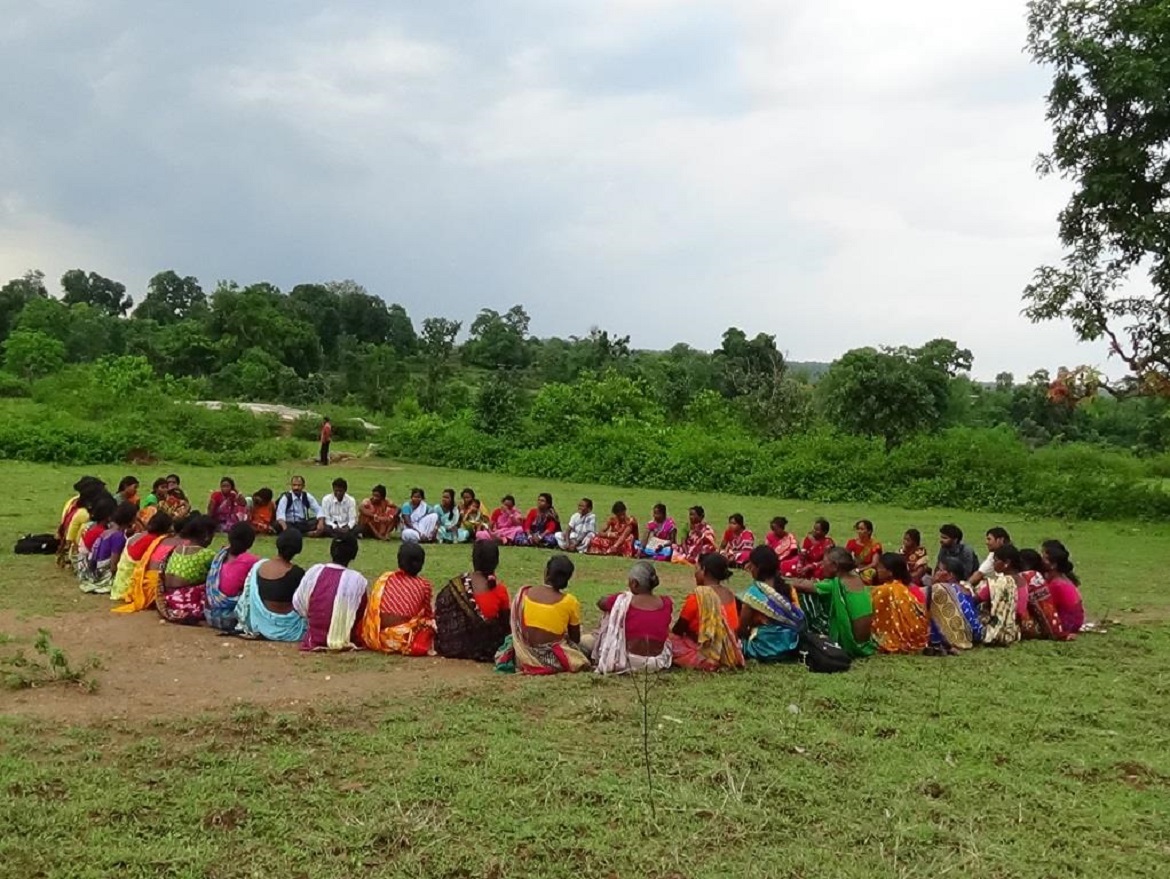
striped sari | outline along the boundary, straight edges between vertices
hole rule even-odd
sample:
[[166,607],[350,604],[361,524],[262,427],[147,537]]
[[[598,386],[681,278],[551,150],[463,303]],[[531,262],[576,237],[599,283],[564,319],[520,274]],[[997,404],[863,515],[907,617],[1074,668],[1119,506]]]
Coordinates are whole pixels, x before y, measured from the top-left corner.
[[725,668],[742,668],[745,663],[740,642],[724,614],[718,593],[710,586],[698,585],[694,591],[699,613],[699,629],[697,638],[672,633],[673,665],[705,671],[714,671]]

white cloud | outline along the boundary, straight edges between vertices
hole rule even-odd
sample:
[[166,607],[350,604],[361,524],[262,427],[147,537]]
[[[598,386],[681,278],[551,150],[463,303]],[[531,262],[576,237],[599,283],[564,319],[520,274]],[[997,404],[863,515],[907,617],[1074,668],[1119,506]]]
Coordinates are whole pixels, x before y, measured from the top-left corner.
[[[212,52],[196,27],[215,34],[214,8],[184,29],[168,28],[176,44],[161,56],[149,50],[161,36],[129,13],[103,40],[100,70],[54,69],[59,81],[82,80],[90,102],[79,114],[96,130],[113,128],[140,151],[138,172],[156,174],[168,189],[154,203],[118,205],[103,222],[70,214],[76,193],[52,190],[55,172],[97,159],[80,141],[38,158],[39,131],[0,130],[0,151],[9,145],[36,174],[0,181],[0,193],[47,205],[73,246],[90,239],[122,255],[133,284],[173,261],[204,277],[268,278],[286,284],[317,277],[354,276],[423,316],[437,309],[468,320],[478,308],[526,304],[538,333],[579,333],[593,323],[633,336],[636,345],[664,347],[679,339],[710,348],[728,324],[775,333],[799,359],[830,359],[853,345],[910,343],[947,333],[975,351],[981,375],[1100,358],[1098,349],[1075,349],[1066,327],[1034,328],[1020,316],[1020,292],[1035,266],[1058,257],[1054,218],[1066,194],[1063,184],[1036,180],[1030,163],[1047,142],[1042,100],[1045,80],[1023,56],[1023,8],[1014,0],[900,1],[877,5],[847,0],[583,0],[552,5],[518,0],[467,4],[458,20],[405,4],[333,4],[327,12],[298,17],[280,4],[258,5],[221,49]],[[0,271],[23,272],[33,255],[52,264],[54,248],[42,245],[0,251]],[[10,240],[38,240],[37,223],[8,214]]]

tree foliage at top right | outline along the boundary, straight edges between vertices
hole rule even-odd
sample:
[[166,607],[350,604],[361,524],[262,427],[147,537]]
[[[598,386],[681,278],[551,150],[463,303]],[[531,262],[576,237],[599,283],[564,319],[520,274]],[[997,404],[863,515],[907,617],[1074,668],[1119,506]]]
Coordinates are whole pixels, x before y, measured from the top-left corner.
[[[1170,0],[1033,0],[1029,4],[1028,50],[1035,61],[1053,70],[1053,82],[1047,98],[1047,115],[1055,134],[1051,150],[1039,159],[1040,173],[1060,175],[1074,184],[1074,192],[1059,216],[1060,236],[1066,251],[1061,265],[1040,267],[1025,292],[1028,316],[1035,321],[1068,318],[1081,340],[1107,340],[1112,354],[1126,363],[1131,375],[1114,391],[1170,397],[1170,63]],[[1134,291],[1135,275],[1145,274],[1151,289]]]

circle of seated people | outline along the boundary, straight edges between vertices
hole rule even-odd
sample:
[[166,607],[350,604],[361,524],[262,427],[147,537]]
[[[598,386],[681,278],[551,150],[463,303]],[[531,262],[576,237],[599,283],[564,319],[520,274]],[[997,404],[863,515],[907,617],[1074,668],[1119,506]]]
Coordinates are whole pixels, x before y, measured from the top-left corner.
[[[433,655],[495,663],[498,669],[534,674],[595,670],[604,674],[657,671],[677,667],[712,671],[743,667],[748,658],[762,663],[799,660],[833,670],[873,654],[952,654],[981,645],[1007,646],[1023,639],[1072,640],[1085,623],[1075,566],[1061,541],[1047,539],[1038,549],[1016,548],[1005,528],[985,532],[987,553],[982,562],[953,523],[940,526],[938,556],[932,565],[918,529],[907,530],[897,551],[886,551],[869,520],[859,520],[845,546],[836,545],[828,520],[819,517],[800,542],[784,517],[775,517],[761,545],[740,514],[732,514],[720,539],[697,504],[688,510],[685,535],[659,502],[642,528],[620,500],[600,528],[590,498],[582,498],[566,521],[544,492],[525,516],[510,494],[488,515],[472,489],[444,489],[436,506],[416,487],[400,508],[378,484],[359,505],[342,477],[332,481],[331,493],[319,501],[297,475],[278,499],[268,487],[244,497],[229,476],[210,494],[205,512],[195,512],[174,473],[140,496],[138,479],[126,477],[113,495],[98,477],[82,477],[64,506],[57,530],[59,564],[74,571],[84,592],[109,595],[120,614],[154,609],[164,620],[251,638],[299,643],[302,651],[366,649],[409,656]],[[571,592],[575,553],[631,558],[625,589],[600,599],[601,623],[595,631],[583,633],[580,602]],[[552,549],[541,583],[510,591],[498,576],[501,545]],[[447,581],[437,593],[425,576],[426,544],[470,544],[470,568]],[[396,568],[370,581],[354,568],[361,540],[387,540],[400,536]],[[688,565],[695,583],[676,613],[671,597],[656,594],[659,578],[655,563]],[[303,569],[295,563],[306,538],[330,539],[330,561]],[[252,552],[257,535],[275,535],[275,555],[264,560]],[[749,583],[737,594],[730,586],[736,569]],[[227,534],[226,546],[213,546],[217,534]]]

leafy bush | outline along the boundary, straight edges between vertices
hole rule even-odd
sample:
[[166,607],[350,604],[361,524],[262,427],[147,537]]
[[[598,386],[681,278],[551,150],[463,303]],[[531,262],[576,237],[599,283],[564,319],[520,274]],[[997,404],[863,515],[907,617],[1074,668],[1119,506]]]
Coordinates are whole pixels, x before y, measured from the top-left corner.
[[[386,434],[381,454],[434,465],[506,472],[522,476],[701,492],[734,492],[825,502],[884,503],[913,508],[941,506],[1077,518],[1143,518],[1170,515],[1170,493],[1144,479],[1146,467],[1134,457],[1084,446],[1053,447],[1035,454],[1008,429],[955,429],[914,437],[887,452],[885,440],[824,432],[803,433],[765,444],[731,424],[715,431],[693,424],[668,427],[650,422],[600,423],[576,410],[576,433],[548,432],[526,446],[476,430],[469,415],[451,420],[432,415],[396,420]],[[558,389],[544,396],[543,412],[556,403],[564,416],[575,406]]]
[[31,387],[28,381],[10,373],[4,372],[0,372],[0,398],[21,398],[31,396]]

